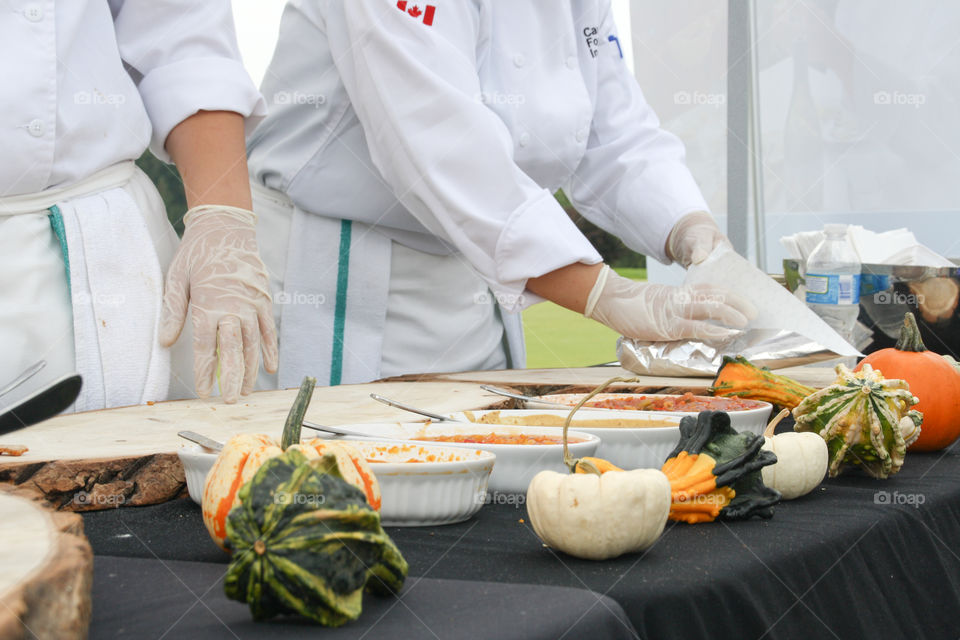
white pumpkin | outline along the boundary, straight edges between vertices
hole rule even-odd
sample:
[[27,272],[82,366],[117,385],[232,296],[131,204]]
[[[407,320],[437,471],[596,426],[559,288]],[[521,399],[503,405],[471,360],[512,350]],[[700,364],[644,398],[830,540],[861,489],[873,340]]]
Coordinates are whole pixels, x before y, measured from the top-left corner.
[[767,426],[765,434],[765,443],[762,448],[776,454],[778,460],[776,464],[763,467],[761,471],[764,484],[780,492],[783,499],[794,499],[809,493],[821,483],[827,471],[829,457],[826,442],[819,434],[812,432],[790,432],[773,435],[773,429],[786,414],[786,410]]
[[532,479],[527,492],[527,511],[535,532],[546,545],[576,557],[594,560],[602,560],[646,549],[656,541],[664,530],[671,504],[671,488],[666,476],[656,468],[625,471],[609,471],[600,475],[592,473],[563,474],[552,471],[541,471]]

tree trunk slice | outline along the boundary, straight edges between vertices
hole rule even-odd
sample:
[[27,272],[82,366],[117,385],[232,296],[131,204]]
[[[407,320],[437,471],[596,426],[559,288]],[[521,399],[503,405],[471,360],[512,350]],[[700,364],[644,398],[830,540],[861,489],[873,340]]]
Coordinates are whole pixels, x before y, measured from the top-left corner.
[[[222,442],[239,433],[265,433],[279,436],[297,389],[255,393],[230,406],[218,399],[174,401],[59,416],[36,425],[0,436],[0,444],[26,445],[29,450],[20,457],[0,456],[0,482],[26,486],[38,491],[56,508],[68,511],[85,511],[160,503],[187,494],[184,472],[176,452],[186,442],[177,436],[179,430],[192,430]],[[419,421],[424,418],[379,403],[368,397],[371,392],[440,413],[510,406],[510,401],[481,389],[478,382],[504,386],[532,395],[554,392],[584,392],[617,375],[631,375],[620,367],[595,367],[591,368],[494,371],[423,375],[366,384],[316,388],[306,419],[322,424],[338,424]],[[710,378],[646,378],[629,388],[646,393],[704,392],[711,382]],[[830,369],[783,371],[812,387],[831,383],[834,376]],[[826,377],[824,384],[811,383],[809,371],[821,371]]]
[[[33,426],[0,436],[0,444],[25,444],[29,450],[20,457],[0,456],[0,482],[29,487],[38,491],[56,508],[67,511],[86,511],[161,503],[186,494],[185,474],[176,452],[188,443],[176,435],[179,430],[193,430],[223,442],[238,433],[265,433],[279,436],[297,389],[255,393],[230,406],[218,399],[174,401],[58,416]],[[386,406],[369,398],[371,392],[443,413],[502,404],[502,398],[481,390],[477,385],[448,382],[382,383],[316,388],[306,419],[323,424],[367,423],[422,420],[419,416]]]
[[917,305],[924,321],[933,324],[951,321],[958,304],[960,298],[960,287],[953,278],[938,277],[916,282],[912,282],[908,285],[911,291],[917,298]]
[[40,493],[53,507],[66,511],[82,512],[129,506],[138,506],[161,503],[186,495],[186,481],[183,467],[175,453],[118,458],[99,458],[72,460],[55,460],[39,462],[7,462],[0,466],[0,481],[30,488]]
[[[714,377],[691,377],[639,376],[619,366],[599,366],[583,368],[564,368],[478,371],[470,372],[409,375],[390,379],[394,381],[407,381],[436,382],[443,381],[508,386],[522,391],[528,395],[540,395],[546,393],[577,393],[591,390],[612,377],[638,378],[637,383],[619,383],[613,386],[621,390],[628,389],[637,393],[685,393],[706,394]],[[817,388],[828,386],[837,378],[831,367],[797,366],[777,369],[777,373],[790,377],[803,384]]]
[[42,496],[24,489],[0,486],[0,640],[18,640],[22,638],[63,639],[86,638],[91,616],[91,597],[93,574],[93,557],[91,548],[83,533],[82,518],[76,514],[57,512],[42,502]]

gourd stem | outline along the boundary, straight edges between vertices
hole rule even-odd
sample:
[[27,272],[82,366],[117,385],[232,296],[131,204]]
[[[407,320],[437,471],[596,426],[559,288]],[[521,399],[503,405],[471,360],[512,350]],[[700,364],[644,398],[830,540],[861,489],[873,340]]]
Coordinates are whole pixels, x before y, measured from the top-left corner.
[[281,449],[285,451],[292,445],[300,443],[302,426],[303,421],[312,398],[312,394],[316,384],[316,378],[306,376],[303,380],[295,400],[287,416],[281,439]]
[[574,470],[575,472],[577,467],[581,468],[585,471],[602,477],[602,473],[595,463],[589,460],[581,459],[576,462]]
[[916,320],[912,312],[906,312],[898,340],[895,346],[898,351],[915,352],[922,352],[927,350],[922,340]]
[[587,402],[599,393],[606,389],[612,384],[619,382],[626,383],[635,383],[640,381],[635,377],[628,378],[620,377],[615,377],[606,381],[589,393],[576,404],[567,415],[563,427],[562,444],[563,442],[563,458],[565,463],[572,473],[575,473],[577,464],[580,460],[574,459],[570,456],[568,445],[568,430],[574,414]]
[[767,426],[762,435],[766,438],[773,438],[775,429],[781,421],[787,417],[790,413],[789,409],[784,408]]

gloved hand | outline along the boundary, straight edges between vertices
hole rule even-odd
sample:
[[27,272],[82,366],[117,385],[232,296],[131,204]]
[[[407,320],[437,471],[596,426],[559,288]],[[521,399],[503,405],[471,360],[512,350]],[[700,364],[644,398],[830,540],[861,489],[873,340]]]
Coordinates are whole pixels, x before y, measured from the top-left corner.
[[732,248],[730,242],[718,227],[712,216],[705,212],[693,212],[681,218],[674,226],[667,240],[667,253],[670,258],[686,268],[693,264],[698,264],[707,258],[715,247],[722,245]]
[[253,212],[234,207],[205,205],[192,208],[185,216],[185,233],[167,274],[159,339],[163,346],[171,346],[181,334],[189,304],[192,316],[195,384],[198,395],[205,398],[211,393],[216,375],[219,349],[221,394],[226,403],[235,403],[240,395],[252,392],[258,372],[260,354],[262,349],[265,369],[272,374],[278,367],[278,347],[266,269],[258,254],[255,229],[256,216]]
[[[705,341],[720,341],[737,335],[755,315],[756,311],[751,303],[728,290],[707,285],[673,286],[638,282],[619,276],[605,264],[588,297],[584,315],[606,325],[626,337],[646,341],[672,341],[686,339]],[[722,326],[710,322],[719,322]]]

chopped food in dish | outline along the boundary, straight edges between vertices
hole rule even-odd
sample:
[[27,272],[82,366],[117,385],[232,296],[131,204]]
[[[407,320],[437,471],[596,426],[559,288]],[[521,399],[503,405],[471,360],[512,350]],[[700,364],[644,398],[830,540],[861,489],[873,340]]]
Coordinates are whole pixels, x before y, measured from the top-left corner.
[[[444,449],[437,449],[431,446],[411,445],[377,445],[369,444],[365,450],[367,463],[396,464],[417,463],[421,464],[430,463],[448,463],[463,462],[469,458],[470,454],[462,450]],[[483,455],[482,450],[476,450],[476,454]]]
[[[464,415],[469,421],[481,424],[487,424],[511,426],[563,427],[567,415],[542,414],[534,413],[519,415],[504,414],[499,409],[478,415],[471,411],[465,411]],[[575,418],[571,424],[572,428],[653,428],[676,427],[678,423],[675,419],[623,419]]]
[[[604,394],[587,402],[584,406],[594,408],[629,410],[662,411],[694,412],[707,411],[727,411],[748,410],[762,408],[764,405],[756,401],[738,398],[722,398],[694,395],[689,392],[679,396],[661,395]],[[574,406],[579,399],[571,401],[565,399],[560,402]]]
[[[508,434],[486,433],[488,434],[452,434],[436,436],[424,436],[413,439],[420,441],[468,443],[495,445],[558,445],[563,443],[562,437],[546,435]],[[572,443],[585,442],[582,439],[568,438],[568,442]]]
[[7,455],[16,457],[22,455],[28,451],[28,447],[21,445],[0,445],[0,455]]

